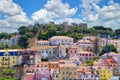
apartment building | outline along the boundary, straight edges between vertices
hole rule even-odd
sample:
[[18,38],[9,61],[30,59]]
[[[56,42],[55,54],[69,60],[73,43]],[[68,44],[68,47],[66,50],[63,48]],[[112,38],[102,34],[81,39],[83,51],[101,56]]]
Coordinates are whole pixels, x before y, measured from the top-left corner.
[[64,36],[54,36],[50,38],[49,41],[50,45],[54,46],[63,45],[72,45],[74,41],[74,39],[70,37]]
[[38,51],[42,59],[43,58],[52,58],[59,57],[59,50],[57,46],[40,46],[38,47],[31,47],[30,50],[33,50]]
[[77,76],[76,74],[77,66],[76,65],[71,63],[72,64],[62,64],[58,65],[60,66],[60,69],[59,80],[68,80],[66,79],[72,80],[76,80]]
[[69,48],[68,47],[67,52],[69,56],[69,57],[73,57],[74,55],[78,54],[78,48]]
[[87,51],[92,51],[93,46],[93,42],[89,41],[91,40],[82,39],[80,40],[79,41],[78,39],[77,44],[82,50]]
[[13,49],[15,50],[9,50],[5,49],[7,50],[0,50],[0,68],[8,68],[15,67],[17,65],[21,64],[22,59],[21,56],[22,58],[21,54],[21,52],[24,50]]
[[45,40],[40,40],[36,41],[35,45],[36,47],[45,46],[49,46],[49,41]]
[[[108,44],[113,44],[116,48],[120,46],[120,39],[108,39]],[[100,48],[101,48],[106,45],[106,39],[105,38],[101,38],[100,41]]]
[[112,71],[109,69],[101,69],[100,72],[100,80],[110,80],[110,78],[112,75]]
[[91,52],[84,51],[81,51],[77,53],[81,56],[79,57],[84,57],[85,60],[92,60],[94,56],[95,55]]
[[50,62],[49,65],[50,70],[51,74],[52,80],[59,80],[59,62]]

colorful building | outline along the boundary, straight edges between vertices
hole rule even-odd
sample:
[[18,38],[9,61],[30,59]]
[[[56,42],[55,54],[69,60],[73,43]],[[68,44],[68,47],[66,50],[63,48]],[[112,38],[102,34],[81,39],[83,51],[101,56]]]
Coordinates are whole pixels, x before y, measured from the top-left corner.
[[52,80],[59,80],[59,62],[50,62],[49,65],[50,70],[52,78]]
[[77,66],[74,64],[60,64],[59,67],[60,65],[60,69],[59,80],[75,80],[77,76],[76,74]]
[[110,80],[110,78],[112,75],[112,71],[111,71],[108,69],[101,69],[100,72],[100,80]]
[[74,41],[74,39],[70,37],[64,36],[54,36],[50,38],[49,41],[50,45],[58,46],[59,45],[72,45]]
[[93,52],[81,51],[77,53],[81,56],[79,57],[84,57],[85,60],[92,60],[94,56]]
[[36,41],[35,45],[36,47],[45,46],[49,46],[49,41],[45,40],[38,40],[40,41]]
[[[22,50],[17,50],[17,49],[16,50],[0,50],[0,68],[10,68],[10,67],[13,67],[19,64],[21,64],[21,62],[19,62],[19,61],[22,61],[22,60],[18,60],[21,59],[20,54]],[[18,61],[18,62],[17,62]]]

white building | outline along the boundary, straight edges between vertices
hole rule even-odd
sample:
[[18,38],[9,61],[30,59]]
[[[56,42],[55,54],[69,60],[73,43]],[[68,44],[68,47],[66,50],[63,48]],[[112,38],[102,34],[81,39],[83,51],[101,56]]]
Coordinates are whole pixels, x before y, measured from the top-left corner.
[[15,36],[14,36],[9,39],[1,39],[0,42],[1,43],[7,44],[8,46],[15,45],[18,43],[19,36],[17,35]]
[[59,47],[58,45],[59,51],[59,57],[62,58],[67,56],[66,48],[68,48],[64,45],[60,45]]
[[78,40],[77,45],[84,50],[84,49],[87,50],[89,48],[91,48],[92,50],[93,44],[90,40],[84,40],[80,39],[82,40]]
[[50,45],[58,46],[59,45],[72,45],[74,41],[74,39],[70,37],[64,36],[54,36],[50,38],[49,41]]
[[[120,45],[120,39],[108,39],[108,44],[112,44],[116,47],[119,47]],[[106,45],[106,39],[105,38],[101,38],[100,41],[100,48],[101,48]]]
[[36,42],[35,45],[36,47],[43,46],[49,46],[49,41],[45,40],[40,40]]
[[19,36],[17,35],[12,37],[9,39],[8,45],[10,45],[8,46],[15,45],[18,43]]
[[84,80],[100,80],[100,79],[99,75],[95,74],[87,74],[85,75],[81,75],[81,78],[79,79]]
[[30,50],[35,50],[39,52],[41,56],[41,58],[48,58],[59,57],[59,52],[57,51],[59,51],[57,46],[42,46],[40,47],[31,47]]
[[110,76],[110,80],[120,80],[120,77],[116,76],[112,76],[111,78]]

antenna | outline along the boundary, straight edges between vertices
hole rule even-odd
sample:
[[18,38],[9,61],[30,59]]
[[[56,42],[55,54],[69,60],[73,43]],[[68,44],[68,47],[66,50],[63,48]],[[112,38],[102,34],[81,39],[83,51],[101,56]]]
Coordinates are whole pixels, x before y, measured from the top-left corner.
[[106,58],[108,58],[108,34],[106,37]]

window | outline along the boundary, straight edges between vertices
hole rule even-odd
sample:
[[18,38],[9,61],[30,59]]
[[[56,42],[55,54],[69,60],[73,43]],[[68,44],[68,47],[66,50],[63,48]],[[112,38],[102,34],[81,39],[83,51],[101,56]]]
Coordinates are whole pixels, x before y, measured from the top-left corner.
[[68,74],[68,72],[65,73]]
[[58,78],[58,75],[56,75],[56,78]]
[[76,75],[76,72],[74,72],[74,75]]
[[65,72],[61,73],[64,74],[64,73]]
[[63,80],[65,80],[64,76],[62,79]]
[[4,57],[2,57],[2,61],[4,61]]
[[13,61],[13,65],[15,62],[16,61]]
[[10,57],[8,57],[8,60],[10,60]]
[[12,58],[15,59],[15,57]]

